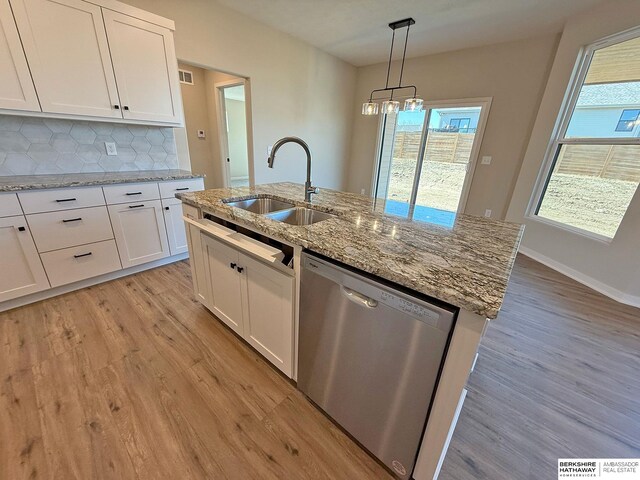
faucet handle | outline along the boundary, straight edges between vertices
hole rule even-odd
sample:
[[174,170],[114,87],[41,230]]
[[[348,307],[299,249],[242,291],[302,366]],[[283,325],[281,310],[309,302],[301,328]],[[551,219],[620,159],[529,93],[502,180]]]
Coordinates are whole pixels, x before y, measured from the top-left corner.
[[317,194],[321,191],[320,190],[319,187],[310,186],[307,191],[310,193]]

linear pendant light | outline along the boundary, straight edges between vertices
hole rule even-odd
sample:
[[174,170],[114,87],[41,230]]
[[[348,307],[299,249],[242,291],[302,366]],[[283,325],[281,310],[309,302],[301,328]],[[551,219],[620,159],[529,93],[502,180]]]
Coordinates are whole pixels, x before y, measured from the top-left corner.
[[[422,111],[423,107],[423,100],[417,97],[417,88],[413,85],[402,86],[402,80],[410,26],[416,23],[412,17],[389,23],[389,26],[393,32],[385,87],[372,90],[368,101],[362,104],[362,114],[368,116],[377,115],[380,110],[378,103],[374,102],[373,95],[377,92],[390,92],[390,97],[386,100],[382,102],[382,113],[387,114],[397,113],[400,109],[400,102],[394,99],[394,94],[396,90],[409,89],[413,89],[413,97],[405,100],[404,105],[404,111]],[[389,87],[389,80],[391,68],[396,29],[407,28],[398,85],[393,87]]]

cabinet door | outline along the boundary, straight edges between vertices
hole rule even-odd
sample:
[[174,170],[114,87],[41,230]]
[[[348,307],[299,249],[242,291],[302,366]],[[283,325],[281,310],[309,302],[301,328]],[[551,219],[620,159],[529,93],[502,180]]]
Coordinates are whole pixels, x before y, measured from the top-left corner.
[[101,10],[98,6],[79,0],[10,0],[43,112],[122,118],[116,86]]
[[239,255],[236,250],[202,233],[201,238],[206,266],[208,283],[210,291],[212,312],[221,320],[242,337],[244,334],[243,309],[244,287],[243,276],[236,270]]
[[0,108],[34,111],[41,111],[25,56],[8,0],[0,0],[0,65],[2,65],[2,72],[0,76]]
[[155,201],[108,206],[109,213],[119,253],[123,268],[134,266],[163,258],[169,256],[169,250],[165,226],[162,212],[161,201]]
[[293,310],[294,278],[249,257],[241,254],[239,259],[243,274],[246,278],[247,288],[247,312],[245,324],[245,339],[284,373],[291,378],[292,373],[293,331]]
[[178,198],[162,200],[162,203],[168,239],[171,255],[175,255],[186,252],[188,251],[188,247],[185,224],[182,218],[182,203]]
[[3,272],[0,276],[0,302],[5,301],[49,288],[49,283],[26,222],[23,216],[0,218],[0,250],[2,254],[0,262],[0,268]]
[[189,260],[192,273],[192,280],[194,288],[194,293],[197,299],[204,305],[211,310],[213,310],[213,306],[207,279],[207,267],[204,252],[204,248],[201,239],[201,230],[195,226],[188,224],[186,229],[189,246],[190,260]]
[[181,120],[181,107],[177,68],[172,32],[165,28],[109,10],[103,10],[104,18],[120,97],[122,104],[124,118],[133,120],[156,121],[179,124]]

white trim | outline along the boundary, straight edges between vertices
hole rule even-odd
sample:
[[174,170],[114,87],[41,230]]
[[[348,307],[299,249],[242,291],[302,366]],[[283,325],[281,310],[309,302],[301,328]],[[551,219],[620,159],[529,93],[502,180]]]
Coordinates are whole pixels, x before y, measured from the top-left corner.
[[619,290],[580,272],[551,258],[537,252],[527,247],[520,246],[519,252],[528,257],[568,277],[608,297],[620,303],[640,308],[640,296],[635,296]]
[[189,256],[188,252],[177,255],[168,257],[147,263],[124,269],[111,272],[106,274],[53,288],[0,303],[0,312],[2,312],[33,303],[67,293],[134,274],[161,266],[187,259]]

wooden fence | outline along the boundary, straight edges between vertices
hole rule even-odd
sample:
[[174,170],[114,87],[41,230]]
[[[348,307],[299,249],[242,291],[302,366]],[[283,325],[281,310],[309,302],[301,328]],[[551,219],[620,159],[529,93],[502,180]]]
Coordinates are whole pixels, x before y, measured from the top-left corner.
[[[640,182],[640,147],[627,145],[567,145],[562,149],[555,166],[555,171],[559,173],[571,174],[622,180]],[[426,150],[426,158],[432,161],[448,163],[467,163],[470,157],[474,137],[474,133],[434,132],[428,132]],[[396,132],[395,136],[393,157],[398,158],[416,159],[418,155],[421,141],[421,132]]]

